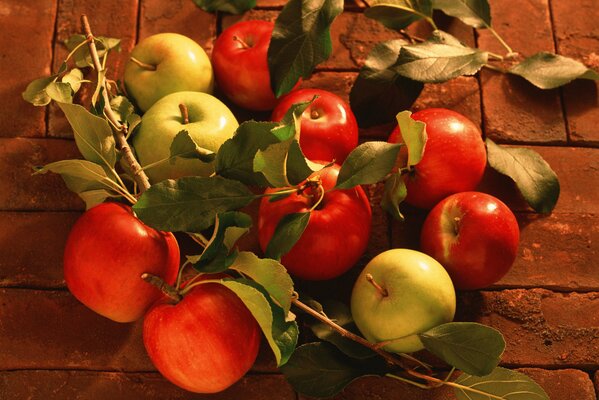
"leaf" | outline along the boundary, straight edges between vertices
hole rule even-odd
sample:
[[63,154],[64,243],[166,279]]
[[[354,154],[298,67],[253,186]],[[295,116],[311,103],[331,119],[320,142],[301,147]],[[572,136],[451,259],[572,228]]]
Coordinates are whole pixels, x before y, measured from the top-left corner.
[[255,282],[242,279],[237,280],[224,280],[219,282],[234,292],[241,299],[257,321],[263,332],[274,354],[278,366],[285,364],[295,349],[299,332],[296,321],[286,321],[287,314],[283,312],[283,309],[271,301],[269,296],[265,289]]
[[241,14],[255,7],[256,5],[256,0],[193,0],[196,5],[205,11],[212,13],[219,11],[228,13],[233,14]]
[[252,252],[240,252],[238,256],[229,268],[239,272],[263,286],[272,298],[283,310],[286,315],[289,312],[293,293],[293,282],[288,273],[285,267],[275,260],[266,258],[262,259],[258,257]]
[[168,179],[153,185],[141,195],[133,209],[139,218],[146,224],[159,230],[173,232],[179,231],[186,232],[199,232],[213,225],[217,214],[241,208],[250,203],[256,197],[246,186],[239,182],[216,176],[214,177],[184,177],[176,180]]
[[431,0],[377,0],[369,4],[371,6],[364,11],[365,16],[376,20],[388,28],[398,30],[404,29],[414,22],[424,18],[432,18],[432,9]]
[[395,64],[402,45],[409,44],[401,39],[379,42],[369,54],[360,72],[351,89],[350,96],[351,107],[361,127],[368,127],[379,124],[391,122],[395,117],[398,110],[410,108],[421,92],[424,86],[421,82],[414,81],[400,75],[391,68]]
[[79,150],[85,159],[94,163],[105,166],[109,168],[114,168],[116,158],[115,141],[110,126],[106,120],[92,114],[79,104],[57,103],[64,113],[73,130],[75,141]]
[[426,42],[402,46],[396,64],[391,68],[399,74],[416,81],[437,83],[444,82],[462,75],[472,75],[479,71],[488,61],[488,53],[480,50],[462,45],[457,39],[447,33],[440,31],[434,31],[432,36]]
[[501,333],[495,329],[481,324],[468,322],[455,322],[443,324],[418,335],[427,350],[434,354],[450,365],[471,375],[482,376],[490,374],[497,366],[505,348],[505,342]]
[[64,84],[65,83],[69,84],[73,92],[73,93],[77,93],[81,87],[81,83],[84,81],[83,74],[81,70],[76,68],[74,68],[63,76],[61,80]]
[[408,150],[408,168],[417,165],[421,160],[424,154],[426,144],[428,137],[426,131],[426,124],[421,121],[417,121],[411,118],[411,111],[402,111],[396,116],[402,138]]
[[98,189],[94,190],[91,190],[79,193],[79,195],[84,201],[86,205],[86,211],[93,207],[104,202],[109,198],[116,198],[121,196],[110,192],[110,191],[102,189]]
[[298,140],[294,139],[290,144],[286,163],[286,173],[288,182],[292,185],[297,185],[305,180],[314,172],[323,169],[326,165],[313,162],[306,158],[300,147]]
[[116,96],[110,100],[111,109],[115,112],[118,117],[119,122],[126,123],[129,118],[133,115],[135,115],[135,109],[133,105],[126,96]]
[[187,130],[183,130],[178,132],[171,144],[170,150],[171,164],[176,164],[176,157],[188,159],[198,159],[204,162],[209,163],[213,161],[216,157],[216,153],[201,147],[197,144],[189,134]]
[[[120,50],[120,39],[110,38],[99,36],[95,38],[97,51],[99,58],[103,57],[106,51],[114,49],[116,50]],[[73,55],[73,58],[77,67],[82,68],[89,67],[93,67],[92,59],[87,45],[83,45],[77,49]],[[73,51],[77,46],[86,41],[85,35],[79,34],[75,34],[63,42],[69,51]]]
[[286,215],[279,221],[265,251],[266,257],[278,260],[285,254],[290,251],[300,238],[308,225],[310,217],[310,212],[300,212]]
[[576,79],[599,80],[599,73],[587,67],[578,61],[567,57],[546,52],[539,52],[532,56],[527,58],[507,71],[510,73],[521,76],[541,89],[553,89],[564,85]]
[[370,141],[360,145],[351,152],[342,165],[337,180],[335,188],[340,189],[348,189],[359,185],[376,183],[383,180],[391,171],[395,165],[401,144],[395,144],[377,141]]
[[448,15],[459,19],[466,24],[478,29],[491,27],[491,20],[490,7],[487,0],[432,0],[432,7],[442,11]]
[[378,358],[368,360],[355,360],[345,355],[331,344],[324,342],[315,342],[302,345],[297,348],[288,362],[280,368],[286,378],[295,390],[303,395],[320,398],[331,397],[337,394],[347,385],[361,376],[384,375],[387,369],[385,363]]
[[557,176],[546,161],[537,153],[532,150],[524,148],[499,146],[490,139],[486,138],[486,142],[488,162],[489,166],[500,173],[509,177],[514,181],[520,192],[529,205],[537,212],[542,213],[548,213],[552,211],[558,200],[560,192],[560,184]]
[[381,207],[398,221],[404,221],[404,217],[399,209],[399,205],[404,201],[407,196],[407,189],[404,181],[400,173],[394,173],[385,180],[384,191],[381,202]]
[[59,82],[51,82],[45,89],[46,94],[53,100],[60,103],[72,103],[73,98],[72,94],[73,94],[71,87],[69,83]]
[[498,367],[489,375],[482,377],[473,376],[465,373],[461,375],[456,379],[455,383],[477,391],[476,392],[461,388],[454,388],[455,394],[458,400],[487,400],[491,399],[512,400],[549,400],[549,397],[541,387],[529,377],[521,373],[504,368]]
[[330,35],[330,27],[335,18],[343,11],[343,0],[289,0],[277,17],[267,55],[272,89],[276,97],[279,97],[292,89],[300,78],[309,78],[316,66],[330,57],[332,50],[332,43]]
[[50,96],[46,93],[46,89],[48,85],[55,81],[59,75],[65,72],[67,68],[67,64],[63,62],[57,73],[50,76],[46,77],[39,78],[29,83],[26,89],[22,94],[23,99],[28,102],[36,106],[44,106],[48,104],[51,100]]

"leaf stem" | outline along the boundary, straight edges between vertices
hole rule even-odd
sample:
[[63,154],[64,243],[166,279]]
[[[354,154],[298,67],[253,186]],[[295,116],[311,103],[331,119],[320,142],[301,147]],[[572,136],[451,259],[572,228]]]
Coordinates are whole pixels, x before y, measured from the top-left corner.
[[483,67],[491,70],[503,73],[506,73],[507,71],[505,69],[488,64],[484,64]]
[[324,198],[325,194],[325,191],[322,185],[323,184],[319,184],[317,188],[318,188],[319,192],[319,197],[317,201],[313,204],[309,211],[313,211],[318,208],[318,207],[322,202]]
[[80,43],[69,53],[65,59],[65,62],[69,60],[80,48],[86,45],[87,45],[87,40],[86,42],[85,40]]
[[515,52],[512,49],[505,41],[495,30],[495,29],[490,26],[486,24],[485,24],[487,28],[495,37],[502,45],[507,51],[509,56]]
[[439,384],[435,387],[445,385],[462,390],[463,391],[467,391],[481,395],[486,397],[490,399],[500,400],[504,400],[505,398],[494,395],[490,393],[478,390],[468,386],[462,385],[458,383],[452,381],[448,381],[447,378],[443,380],[411,370],[407,370],[406,372],[415,377],[434,383]]
[[180,268],[178,274],[175,289],[177,291],[179,291],[183,274],[183,273],[185,269],[190,263],[190,261],[188,260],[184,262]]
[[430,386],[414,381],[410,379],[404,378],[394,374],[388,373],[384,375],[390,378],[395,379],[400,381],[417,387],[421,389],[430,390],[431,388]]

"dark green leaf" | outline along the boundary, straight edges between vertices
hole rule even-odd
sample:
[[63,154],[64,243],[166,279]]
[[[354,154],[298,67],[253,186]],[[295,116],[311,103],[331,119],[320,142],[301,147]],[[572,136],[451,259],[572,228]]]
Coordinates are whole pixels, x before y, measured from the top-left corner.
[[396,144],[372,141],[361,144],[350,153],[341,167],[335,188],[340,189],[348,189],[358,185],[376,183],[383,180],[391,171],[395,165],[401,144]]
[[520,63],[511,68],[508,72],[522,77],[542,89],[552,89],[566,84],[576,79],[599,80],[599,73],[587,67],[583,64],[573,59],[558,55],[546,52],[540,52],[527,58]]
[[277,18],[268,50],[268,62],[273,92],[278,97],[288,92],[293,88],[300,78],[309,78],[316,66],[320,63],[328,59],[332,51],[332,44],[330,34],[330,27],[335,18],[342,12],[344,4],[342,0],[289,0]]
[[233,14],[241,14],[255,7],[256,5],[256,0],[193,0],[196,5],[205,11],[212,13],[219,11],[228,13]]
[[426,144],[428,137],[426,131],[426,124],[421,121],[412,120],[410,111],[402,111],[396,116],[403,142],[406,146],[408,151],[408,162],[407,166],[410,167],[417,165],[421,160],[424,154]]
[[170,164],[176,164],[176,157],[188,159],[198,159],[207,163],[214,161],[216,153],[201,147],[196,143],[186,130],[182,130],[176,135],[171,144],[170,151]]
[[72,94],[73,94],[71,87],[69,83],[61,82],[51,82],[45,89],[46,94],[53,100],[60,103],[72,103],[73,98]]
[[290,196],[293,193],[287,192],[282,192],[282,193],[269,196],[269,202],[274,202],[282,200]]
[[75,141],[79,150],[85,159],[109,168],[113,168],[116,161],[115,141],[110,127],[108,123],[105,119],[94,115],[78,104],[58,103],[59,106],[64,113],[73,130]]
[[381,207],[399,221],[403,221],[404,217],[400,211],[399,206],[405,199],[407,195],[407,189],[404,181],[400,173],[394,173],[385,180],[384,193],[381,202]]
[[403,76],[421,82],[431,82],[435,83],[444,82],[462,75],[472,75],[479,71],[488,61],[488,53],[480,50],[462,45],[456,38],[442,31],[435,31],[427,41],[411,45],[406,45],[401,48],[397,62],[393,67],[394,71]]
[[391,122],[395,117],[398,110],[410,108],[424,87],[423,83],[411,80],[400,75],[391,68],[395,64],[402,45],[408,44],[405,40],[397,39],[378,43],[369,54],[350,92],[350,104],[360,126],[364,127]]
[[165,180],[154,185],[142,194],[133,208],[139,218],[145,223],[159,230],[174,232],[178,231],[189,232],[200,232],[214,224],[216,214],[241,208],[250,203],[256,197],[246,186],[239,182],[216,176],[207,178],[203,177],[186,177],[175,180]]
[[83,81],[83,75],[82,71],[76,68],[74,68],[61,78],[61,82],[69,84],[73,92],[73,93],[77,93],[79,90]]
[[537,153],[532,150],[524,148],[500,146],[496,144],[491,140],[487,138],[486,140],[487,154],[489,166],[500,173],[509,177],[513,180],[524,198],[531,207],[536,211],[540,213],[548,213],[552,211],[558,200],[560,192],[560,184],[557,176],[546,161]]
[[279,222],[270,241],[267,246],[265,253],[267,257],[278,260],[285,254],[290,251],[300,238],[309,223],[310,216],[310,212],[301,212],[285,215]]
[[337,394],[347,385],[359,377],[371,375],[384,375],[387,369],[385,363],[378,358],[374,358],[366,360],[355,360],[345,355],[332,345],[325,342],[317,342],[302,345],[298,347],[288,362],[281,370],[288,381],[297,392],[308,396],[320,398],[331,397]]
[[487,400],[491,399],[512,400],[549,400],[549,397],[541,387],[528,376],[518,372],[503,368],[498,367],[489,375],[482,377],[477,377],[464,373],[458,377],[455,383],[465,387],[461,388],[454,387],[455,394],[458,400]]
[[376,20],[385,26],[391,29],[400,30],[405,28],[414,22],[424,18],[427,19],[432,18],[432,9],[431,0],[376,0],[370,3],[370,7],[365,10],[364,14],[368,17]]
[[258,257],[252,252],[241,252],[229,268],[237,271],[250,278],[261,285],[269,294],[276,303],[282,308],[285,315],[289,312],[293,293],[293,282],[288,273],[285,267],[275,260],[266,258],[262,259]]
[[418,335],[427,350],[434,354],[450,365],[468,374],[482,376],[490,374],[497,366],[505,348],[505,342],[501,333],[495,329],[484,325],[468,322],[455,322],[443,324]]
[[443,11],[445,14],[459,19],[466,24],[479,29],[491,27],[491,20],[490,7],[487,0],[432,0],[432,4],[433,8]]
[[268,293],[262,286],[255,282],[243,279],[237,280],[223,280],[220,283],[232,290],[241,299],[257,321],[263,332],[274,354],[278,366],[285,364],[289,359],[295,349],[299,332],[296,321],[287,321],[287,315],[282,308],[273,302]]

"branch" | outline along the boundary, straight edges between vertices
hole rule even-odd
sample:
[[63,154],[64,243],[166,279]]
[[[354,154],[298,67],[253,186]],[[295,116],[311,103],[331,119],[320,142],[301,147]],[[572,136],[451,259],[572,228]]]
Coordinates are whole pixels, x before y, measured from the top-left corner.
[[88,19],[86,15],[82,15],[81,20],[84,31],[94,66],[98,74],[99,84],[103,90],[101,90],[104,100],[104,111],[105,115],[116,129],[114,135],[121,151],[123,157],[133,174],[133,178],[139,186],[141,193],[149,188],[150,184],[147,176],[134,156],[132,151],[126,140],[127,126],[120,123],[116,115],[110,105],[110,98],[106,86],[106,79],[98,73],[103,69],[102,68],[96,47],[94,37],[91,31]]

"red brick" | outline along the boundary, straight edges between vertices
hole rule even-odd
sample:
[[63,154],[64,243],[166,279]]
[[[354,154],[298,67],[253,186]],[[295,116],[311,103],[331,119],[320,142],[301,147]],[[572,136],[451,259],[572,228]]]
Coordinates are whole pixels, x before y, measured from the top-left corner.
[[[121,52],[112,51],[108,56],[107,71],[107,79],[121,80],[127,56],[135,44],[138,0],[110,0],[95,2],[87,0],[59,0],[58,8],[56,40],[54,47],[54,61],[53,70],[57,70],[69,52],[62,42],[75,34],[82,32],[80,17],[83,13],[88,16],[92,31],[95,36],[103,36],[121,39]],[[72,137],[72,131],[58,106],[52,105],[49,111],[48,130],[50,136],[65,137]],[[88,103],[95,88],[95,83],[97,76],[93,71],[88,71],[87,78],[93,80],[93,84],[83,85],[77,97],[79,102]]]
[[542,289],[523,290],[518,289],[497,292],[463,293],[459,296],[458,313],[457,320],[476,321],[494,327],[503,333],[506,341],[506,350],[502,358],[504,364],[515,366],[562,367],[572,367],[591,368],[599,363],[599,292],[583,293],[557,293]]
[[39,175],[32,176],[34,167],[65,159],[81,158],[73,141],[61,140],[13,138],[15,139],[0,139],[0,210],[78,210],[83,208],[83,202],[74,194],[67,189],[61,177],[53,174]]
[[62,265],[65,242],[72,226],[80,215],[78,212],[45,212],[41,213],[19,212],[0,212],[0,243],[11,244],[0,247],[0,286],[24,286],[50,288],[64,287]]
[[179,388],[167,381],[159,373],[134,373],[83,371],[51,371],[34,370],[30,371],[10,371],[0,372],[0,397],[5,400],[32,399],[36,400],[49,399],[55,400],[94,399],[166,399],[173,400],[196,399],[231,400],[245,399],[252,400],[295,400],[295,394],[281,375],[248,375],[225,391],[217,394],[205,395],[191,393]]
[[[567,138],[559,94],[558,90],[544,91],[537,88],[520,78],[491,71],[483,70],[481,74],[485,131],[488,136],[500,142],[557,143],[565,142]],[[553,52],[554,46],[547,0],[533,0],[525,2],[519,2],[517,8],[508,0],[496,0],[490,2],[492,13],[492,24],[497,31],[513,49],[524,56],[528,56],[543,50]],[[480,48],[502,54],[506,52],[489,32],[481,29],[478,43]]]
[[583,371],[573,369],[547,370],[535,368],[524,368],[519,370],[519,372],[525,373],[539,384],[546,392],[550,399],[559,400],[573,399],[580,400],[596,400],[596,397],[592,382],[588,374]]
[[[581,61],[589,67],[599,72],[599,28],[596,22],[599,18],[599,10],[595,1],[591,0],[585,0],[574,2],[566,0],[552,0],[551,3],[558,53]],[[599,133],[596,128],[599,124],[599,98],[598,93],[599,83],[581,80],[565,86],[563,92],[568,126],[571,140],[577,143],[595,146],[599,144]]]
[[41,0],[34,3],[17,0],[6,0],[0,6],[0,26],[2,26],[2,35],[0,35],[0,74],[3,78],[0,82],[0,137],[29,136],[46,136],[45,109],[33,106],[22,99],[21,94],[30,82],[38,78],[50,75],[50,67],[52,59],[52,44],[54,29],[54,21],[56,14],[56,5],[54,0]]

